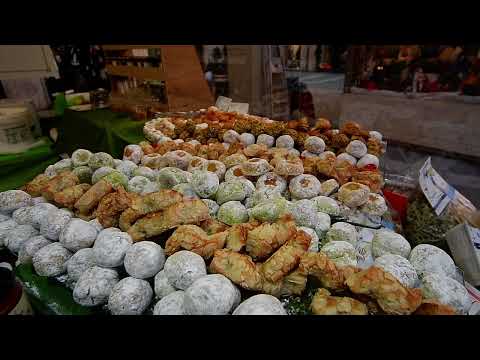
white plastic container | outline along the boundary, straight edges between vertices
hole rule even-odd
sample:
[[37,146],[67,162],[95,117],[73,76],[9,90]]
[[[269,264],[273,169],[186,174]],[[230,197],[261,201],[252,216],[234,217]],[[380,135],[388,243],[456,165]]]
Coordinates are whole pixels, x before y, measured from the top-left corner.
[[28,145],[33,143],[34,139],[32,129],[32,115],[30,111],[27,107],[0,107],[0,144],[5,145],[21,145],[23,144]]

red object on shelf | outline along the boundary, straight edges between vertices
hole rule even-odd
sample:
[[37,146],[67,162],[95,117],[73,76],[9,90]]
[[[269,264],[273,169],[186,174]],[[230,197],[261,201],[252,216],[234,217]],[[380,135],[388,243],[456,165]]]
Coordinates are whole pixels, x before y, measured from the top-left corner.
[[385,198],[391,206],[399,215],[402,222],[403,223],[405,222],[407,213],[408,204],[408,200],[407,196],[400,194],[387,190],[383,190],[383,194]]

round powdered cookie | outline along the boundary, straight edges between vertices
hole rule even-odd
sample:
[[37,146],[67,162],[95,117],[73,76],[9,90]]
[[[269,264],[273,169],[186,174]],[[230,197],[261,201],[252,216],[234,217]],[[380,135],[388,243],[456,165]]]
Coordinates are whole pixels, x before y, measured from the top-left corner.
[[243,154],[239,153],[235,153],[224,158],[222,161],[228,170],[229,169],[235,166],[240,165],[244,162],[248,160],[248,158]]
[[128,191],[131,192],[139,194],[146,194],[152,192],[158,191],[160,189],[159,188],[158,184],[151,182],[148,178],[141,176],[135,176],[129,180],[127,187]]
[[78,177],[80,183],[84,183],[91,184],[91,180],[92,178],[93,172],[91,168],[87,166],[80,166],[78,167],[73,169],[72,173]]
[[315,197],[310,200],[315,204],[317,211],[319,211],[327,214],[332,216],[336,216],[340,214],[340,208],[338,203],[333,199],[329,197],[325,196],[319,196]]
[[221,205],[217,213],[217,219],[222,222],[228,225],[232,225],[238,223],[243,223],[248,221],[248,212],[245,206],[239,201],[229,201]]
[[225,174],[224,179],[226,181],[230,181],[234,180],[238,178],[245,178],[245,175],[242,170],[241,165],[235,165],[227,170]]
[[96,264],[103,267],[114,268],[122,265],[124,261],[125,255],[129,247],[132,245],[133,241],[128,233],[119,231],[115,228],[107,228],[99,233],[93,247],[93,252]]
[[140,279],[146,279],[154,276],[163,268],[165,261],[165,255],[163,250],[160,245],[150,241],[143,241],[134,244],[128,248],[124,260],[124,265],[127,272],[130,276]]
[[18,225],[10,230],[6,235],[3,240],[4,244],[12,253],[17,254],[24,243],[29,239],[34,236],[38,235],[38,231],[30,225]]
[[31,206],[32,206],[42,203],[46,203],[49,201],[44,198],[45,197],[39,196],[41,197],[35,197],[31,199]]
[[273,172],[269,172],[259,177],[256,183],[256,188],[259,189],[267,187],[267,188],[271,188],[277,190],[281,193],[282,193],[286,190],[287,186],[287,181],[282,177]]
[[281,302],[275,297],[270,295],[264,294],[259,294],[251,297],[244,301],[234,310],[232,315],[287,315],[287,314]]
[[341,153],[336,157],[335,164],[338,164],[344,161],[348,161],[352,166],[355,166],[357,162],[357,159],[351,155],[347,153]]
[[178,290],[162,298],[155,306],[153,311],[153,315],[186,315],[185,313],[183,303],[184,305],[185,292],[181,290]]
[[0,223],[0,247],[4,245],[4,240],[7,235],[11,230],[19,225],[12,219],[11,219],[1,222]]
[[383,136],[380,132],[376,131],[370,131],[369,133],[369,137],[372,138],[373,138],[379,141],[382,141],[383,137]]
[[179,184],[173,187],[172,190],[176,191],[182,194],[184,199],[192,200],[193,199],[199,199],[199,197],[195,191],[191,183],[182,183],[184,184]]
[[321,184],[319,180],[315,176],[307,174],[303,174],[293,178],[290,182],[289,187],[290,192],[292,196],[296,199],[310,199],[318,195],[320,191]]
[[9,190],[0,193],[0,212],[9,214],[18,209],[23,207],[30,206],[32,197],[24,191],[18,190]]
[[275,139],[273,136],[266,134],[260,134],[257,138],[257,139],[256,143],[260,145],[265,145],[269,148],[273,147],[273,146],[275,143]]
[[336,154],[331,151],[325,151],[318,155],[318,156],[320,160],[325,160],[329,158],[337,159],[336,158]]
[[60,234],[63,229],[72,218],[72,214],[66,211],[62,210],[58,210],[54,209],[56,210],[49,211],[45,218],[41,223],[40,228],[40,234],[53,241],[58,241]]
[[71,251],[75,252],[83,248],[87,248],[92,246],[96,238],[98,233],[95,227],[90,224],[86,221],[79,219],[75,218],[68,222],[61,232],[59,238],[59,242],[66,248]]
[[32,207],[31,212],[31,225],[37,229],[40,229],[41,225],[45,220],[48,215],[51,211],[58,211],[57,207],[49,203],[41,203]]
[[368,165],[372,165],[378,168],[379,164],[379,158],[374,155],[370,154],[366,154],[358,160],[357,165],[358,168],[362,168]]
[[[274,172],[279,175],[285,177],[293,176],[297,176],[303,174],[304,170],[303,163],[298,157],[297,159],[288,160],[284,159],[282,159],[277,162],[276,161]],[[272,162],[273,164],[273,159]]]
[[215,173],[207,171],[198,171],[198,170],[193,173],[192,178],[191,184],[196,193],[202,198],[207,198],[211,197],[216,194],[219,187],[220,182],[218,177]]
[[338,266],[357,266],[355,247],[351,243],[344,241],[331,241],[326,244],[321,248],[320,252],[323,253]]
[[128,177],[129,179],[133,177],[133,172],[139,167],[135,163],[129,160],[123,160],[120,164],[115,167],[116,169]]
[[381,195],[373,193],[369,193],[367,201],[364,205],[361,206],[360,211],[361,211],[370,215],[377,216],[381,216],[387,212],[388,208],[386,204],[385,199]]
[[207,206],[209,210],[209,214],[212,218],[213,217],[217,214],[219,207],[219,206],[214,200],[208,199],[202,199],[202,200]]
[[363,184],[358,183],[354,182],[348,182],[340,187],[338,191],[338,200],[344,204],[349,207],[357,207],[362,205],[366,203],[368,199],[370,192],[369,187]]
[[32,263],[32,259],[36,252],[45,246],[51,244],[51,242],[41,235],[37,235],[30,238],[24,242],[19,251],[18,259],[19,263],[24,264],[28,264]]
[[189,177],[191,177],[191,174],[183,170],[171,167],[167,167],[158,171],[158,176],[157,176],[159,184],[160,184],[161,188],[165,189],[169,189],[174,188],[172,187],[181,183],[185,183],[189,182]]
[[246,146],[248,146],[252,144],[255,144],[255,137],[253,134],[249,133],[242,133],[239,137],[239,141]]
[[391,274],[405,286],[409,288],[414,288],[417,284],[418,280],[418,276],[414,268],[407,259],[399,255],[393,254],[386,254],[375,259],[374,266],[380,267],[385,271]]
[[307,158],[318,157],[318,154],[315,154],[310,152],[306,150],[305,150],[301,153],[301,157],[303,158]]
[[205,159],[200,157],[194,156],[193,156],[190,161],[188,166],[187,171],[192,173],[197,170],[202,170],[204,166],[208,163],[208,160]]
[[88,269],[96,265],[92,248],[87,248],[77,251],[67,262],[67,272],[70,278],[74,281],[78,281],[81,275]]
[[314,136],[310,136],[305,140],[304,147],[305,149],[311,153],[316,154],[321,154],[325,149],[325,143],[323,139],[319,137]]
[[207,274],[205,262],[201,256],[195,253],[188,251],[182,250],[170,256],[165,260],[164,270],[170,284],[177,289],[185,290],[197,279]]
[[226,315],[231,311],[237,300],[238,295],[234,285],[228,278],[220,274],[212,274],[210,275],[206,275],[198,279],[189,287],[185,290],[184,305],[185,313],[191,315]]
[[147,154],[142,157],[141,163],[142,167],[146,167],[152,169],[160,169],[169,166],[169,162],[167,158],[166,158],[162,155],[155,153],[151,153],[153,154]]
[[156,295],[157,298],[161,299],[166,296],[176,291],[175,287],[172,286],[168,280],[164,270],[160,270],[162,271],[158,272],[154,279],[154,291]]
[[334,224],[328,231],[325,238],[326,242],[341,241],[345,241],[355,246],[358,240],[358,233],[355,227],[348,223],[342,222],[338,222]]
[[226,168],[225,164],[220,161],[216,160],[208,160],[206,164],[203,164],[202,170],[207,171],[214,173],[218,176],[218,177],[221,182],[224,178],[226,172]]
[[290,212],[294,218],[297,225],[299,226],[303,226],[307,227],[314,228],[318,221],[318,217],[316,208],[312,201],[307,199],[303,199],[298,201],[292,202],[288,208],[288,212]]
[[265,202],[272,201],[279,198],[283,198],[281,193],[277,189],[268,187],[265,187],[255,190],[251,197],[251,205],[252,207]]
[[348,144],[346,148],[346,152],[353,156],[357,158],[360,158],[367,154],[367,147],[362,141],[358,140],[353,140]]
[[12,219],[16,221],[18,224],[23,225],[29,224],[30,226],[32,223],[32,211],[33,206],[26,206],[28,207],[23,207],[16,210],[12,213]]
[[321,183],[320,190],[320,195],[325,196],[329,196],[335,192],[339,189],[339,183],[334,179],[330,179]]
[[127,277],[118,282],[113,288],[108,299],[108,310],[114,315],[141,315],[147,308],[151,302],[153,297],[153,290],[147,281],[131,277]]
[[97,306],[106,303],[110,294],[115,286],[119,281],[119,277],[117,271],[112,269],[107,269],[96,266],[89,268],[82,273],[75,286],[73,292],[73,297],[76,303],[85,306]]
[[97,169],[93,172],[91,179],[91,183],[94,184],[96,183],[104,177],[115,171],[117,171],[112,167],[108,167],[104,166]]
[[443,250],[435,246],[428,244],[421,244],[413,248],[408,259],[415,269],[419,277],[423,277],[426,273],[435,273],[454,278],[456,273],[456,269],[455,264],[451,257]]
[[399,255],[407,259],[411,251],[411,247],[407,240],[401,235],[389,230],[379,230],[375,232],[372,242],[372,253],[375,258],[379,257],[386,254],[392,254]]
[[57,242],[50,244],[45,246],[38,250],[34,255],[32,259],[33,265],[35,270],[38,275],[43,276],[52,277],[60,275],[66,272],[67,268],[67,261],[73,254]]
[[71,170],[73,165],[72,164],[72,160],[68,158],[67,159],[63,159],[54,164],[53,165],[54,168],[57,174],[59,174],[64,171]]
[[462,284],[455,280],[446,276],[443,276],[437,273],[431,273],[424,276],[421,281],[421,287],[423,298],[428,299],[432,299],[438,301],[439,303],[452,306],[459,314],[465,314],[468,310],[472,302],[467,290]]
[[317,212],[317,219],[318,221],[314,229],[316,233],[319,238],[319,240],[323,240],[326,235],[327,231],[330,229],[331,223],[331,219],[329,215],[325,213],[321,212]]
[[191,155],[185,151],[181,150],[177,150],[173,151],[170,151],[164,154],[163,158],[167,160],[168,166],[178,168],[183,170],[187,170],[190,161],[192,157],[192,155]]
[[251,158],[240,165],[243,173],[247,176],[260,176],[270,171],[272,168],[266,160],[259,158]]
[[276,147],[279,148],[283,148],[292,149],[294,146],[294,140],[291,136],[287,135],[282,135],[276,139]]
[[95,219],[89,221],[89,225],[90,223],[93,227],[94,226],[97,231],[97,232],[101,232],[104,228],[103,227],[100,223],[98,219],[99,218],[95,218]]
[[222,182],[218,187],[218,191],[216,193],[216,201],[219,206],[227,202],[232,201],[243,201],[247,195],[244,184],[238,181],[233,180],[233,181]]
[[89,150],[81,149],[76,149],[72,154],[71,158],[73,166],[76,167],[84,166],[88,165],[88,163],[92,154]]
[[234,143],[238,141],[240,136],[236,131],[229,129],[231,130],[227,130],[223,135],[223,141],[230,144]]
[[102,167],[108,167],[113,168],[114,166],[114,161],[113,157],[109,154],[104,152],[100,152],[92,154],[88,162],[88,166],[94,171]]

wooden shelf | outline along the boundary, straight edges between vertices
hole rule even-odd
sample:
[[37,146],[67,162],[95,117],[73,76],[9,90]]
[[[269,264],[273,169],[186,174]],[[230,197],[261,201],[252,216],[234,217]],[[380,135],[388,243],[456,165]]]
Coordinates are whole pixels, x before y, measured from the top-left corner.
[[112,65],[106,65],[106,70],[109,75],[114,76],[120,76],[145,80],[166,80],[166,76],[165,73],[161,67],[152,67],[142,68],[133,66],[119,65],[116,66]]

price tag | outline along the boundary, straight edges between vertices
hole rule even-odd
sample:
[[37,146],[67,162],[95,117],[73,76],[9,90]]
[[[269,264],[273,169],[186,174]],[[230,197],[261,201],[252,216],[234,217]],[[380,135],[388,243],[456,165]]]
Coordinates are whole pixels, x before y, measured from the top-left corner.
[[420,186],[425,196],[437,215],[441,214],[447,206],[454,198],[456,193],[455,189],[448,184],[433,168],[431,164],[431,159],[430,156],[420,170],[419,179]]
[[215,106],[216,107],[220,110],[223,111],[229,111],[230,104],[232,103],[232,99],[223,96],[219,96],[217,99]]
[[249,108],[249,104],[247,103],[237,103],[231,102],[228,111],[230,112],[234,112],[242,114],[248,114]]
[[356,246],[356,250],[357,266],[362,269],[366,269],[374,264],[374,259],[372,253],[372,242],[374,234],[374,230],[364,228],[359,231],[359,239]]

